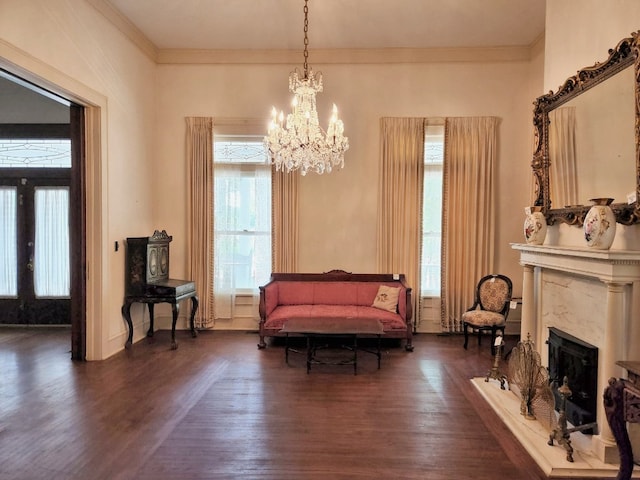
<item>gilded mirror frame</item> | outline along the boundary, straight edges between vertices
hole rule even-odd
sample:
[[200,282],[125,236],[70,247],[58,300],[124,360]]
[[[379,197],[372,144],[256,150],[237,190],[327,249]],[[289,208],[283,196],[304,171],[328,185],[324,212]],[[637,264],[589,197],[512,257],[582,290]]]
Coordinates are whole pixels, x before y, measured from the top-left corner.
[[586,215],[592,205],[582,205],[559,208],[551,208],[549,173],[550,169],[549,148],[549,112],[557,108],[623,70],[632,66],[634,70],[635,138],[635,153],[636,201],[632,203],[615,203],[611,205],[618,223],[630,225],[640,222],[640,31],[636,31],[629,37],[622,39],[615,48],[609,50],[609,57],[606,61],[578,70],[577,74],[567,79],[555,93],[552,91],[537,98],[534,103],[534,152],[531,166],[534,174],[534,206],[540,206],[549,224],[561,222],[571,225],[582,226]]

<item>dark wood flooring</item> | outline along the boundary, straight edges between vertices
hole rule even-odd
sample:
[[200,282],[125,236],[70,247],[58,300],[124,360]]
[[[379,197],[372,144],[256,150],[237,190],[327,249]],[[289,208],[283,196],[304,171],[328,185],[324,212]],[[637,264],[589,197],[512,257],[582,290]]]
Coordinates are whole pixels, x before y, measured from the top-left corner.
[[384,346],[381,370],[377,370],[374,356],[361,354],[357,377],[347,366],[314,366],[307,375],[303,357],[292,355],[286,366],[283,346],[278,343],[259,351],[256,333],[205,331],[194,340],[187,332],[177,332],[179,349],[171,351],[169,331],[159,331],[151,342],[145,340],[107,360],[95,362],[70,361],[70,331],[58,328],[0,328],[0,480],[199,479],[475,479],[541,479],[546,478],[470,383],[472,377],[485,375],[492,364],[487,339],[481,348],[473,341],[465,352],[461,336],[416,335],[414,352],[408,353],[395,343]]

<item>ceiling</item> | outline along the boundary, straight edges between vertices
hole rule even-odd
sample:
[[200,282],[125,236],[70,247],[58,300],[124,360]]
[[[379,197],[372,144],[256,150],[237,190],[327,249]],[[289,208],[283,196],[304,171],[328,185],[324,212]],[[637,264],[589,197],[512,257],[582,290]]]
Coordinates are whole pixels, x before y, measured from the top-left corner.
[[[338,49],[421,48],[530,46],[544,33],[546,0],[309,0],[309,49]],[[109,0],[110,4],[131,22],[159,49],[250,49],[300,50],[303,46],[304,0]]]

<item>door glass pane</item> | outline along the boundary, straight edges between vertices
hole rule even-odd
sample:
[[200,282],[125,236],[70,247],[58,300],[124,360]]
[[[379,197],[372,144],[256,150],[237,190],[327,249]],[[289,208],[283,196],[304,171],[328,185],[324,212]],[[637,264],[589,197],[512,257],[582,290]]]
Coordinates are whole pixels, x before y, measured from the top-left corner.
[[35,216],[36,220],[34,256],[34,287],[36,297],[69,297],[70,292],[69,245],[69,187],[43,187],[35,189]]
[[0,139],[0,168],[71,168],[71,143],[70,139]]
[[5,297],[17,297],[17,249],[16,226],[16,203],[17,191],[16,187],[0,187],[0,296]]

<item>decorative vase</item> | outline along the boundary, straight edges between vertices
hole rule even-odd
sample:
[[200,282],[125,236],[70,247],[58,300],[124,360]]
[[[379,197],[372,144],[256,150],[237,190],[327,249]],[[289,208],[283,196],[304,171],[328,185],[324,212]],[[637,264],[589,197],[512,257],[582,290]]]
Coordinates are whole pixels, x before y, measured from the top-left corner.
[[597,249],[609,249],[611,246],[615,237],[616,227],[616,221],[614,213],[610,206],[613,201],[613,198],[596,198],[590,200],[594,204],[588,212],[585,218],[583,226],[585,239],[588,246]]
[[527,244],[539,245],[543,244],[546,236],[547,228],[546,218],[542,212],[542,207],[538,206],[534,206],[525,208],[526,217],[524,224],[524,233]]

